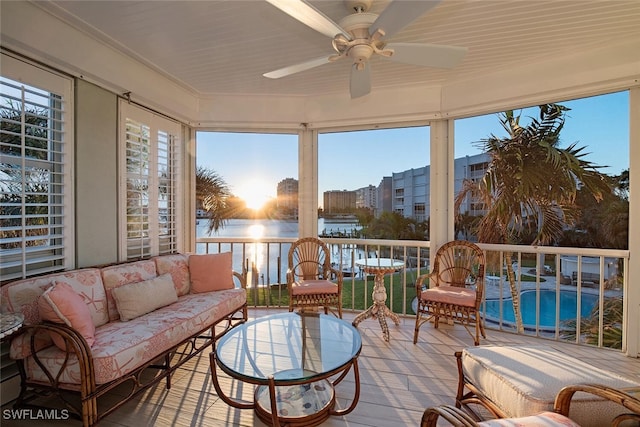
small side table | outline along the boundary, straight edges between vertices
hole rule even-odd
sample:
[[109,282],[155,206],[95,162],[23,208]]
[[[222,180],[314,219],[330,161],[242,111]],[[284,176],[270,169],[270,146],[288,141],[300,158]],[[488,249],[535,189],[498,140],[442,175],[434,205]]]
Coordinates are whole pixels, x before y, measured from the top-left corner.
[[22,327],[24,320],[24,316],[19,313],[4,313],[0,315],[0,341],[11,335],[17,331]]
[[375,275],[374,289],[372,294],[373,304],[366,310],[358,315],[352,322],[353,326],[357,326],[361,321],[370,317],[377,318],[381,326],[384,340],[388,342],[390,337],[389,330],[386,319],[387,316],[391,318],[397,326],[401,324],[398,315],[392,312],[386,305],[387,294],[384,284],[384,276],[404,268],[404,263],[400,261],[388,258],[371,258],[362,260],[356,260],[355,263],[366,273]]

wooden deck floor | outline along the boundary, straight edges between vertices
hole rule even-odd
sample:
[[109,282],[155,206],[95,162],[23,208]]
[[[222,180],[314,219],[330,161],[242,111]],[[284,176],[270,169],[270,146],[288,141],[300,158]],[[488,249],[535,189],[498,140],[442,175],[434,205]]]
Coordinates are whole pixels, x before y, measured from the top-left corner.
[[[390,321],[391,339],[387,344],[382,338],[378,322],[372,319],[363,321],[359,326],[363,341],[363,348],[359,359],[361,390],[359,403],[353,412],[343,417],[331,417],[322,426],[378,426],[393,427],[418,426],[424,409],[430,406],[446,403],[453,404],[457,382],[457,373],[454,352],[472,344],[471,338],[461,326],[442,325],[437,331],[430,325],[425,325],[421,330],[418,344],[412,344],[414,322],[413,318],[401,318],[401,324],[398,328]],[[211,382],[208,352],[187,364],[174,375],[171,390],[166,390],[163,382],[142,394],[103,420],[100,425],[105,427],[184,426],[264,426],[251,410],[241,410],[229,407],[216,394]],[[628,358],[616,351],[602,350],[488,330],[488,338],[481,341],[481,345],[491,344],[502,345],[548,345],[599,367],[640,379],[640,359]],[[81,426],[80,421],[23,421],[7,420],[3,415],[2,427]],[[340,407],[348,406],[353,389],[353,378],[351,374],[337,387],[337,400]],[[251,400],[253,387],[228,379],[227,390]],[[274,311],[250,309],[249,317],[257,317]],[[344,320],[351,321],[356,314],[345,313]]]

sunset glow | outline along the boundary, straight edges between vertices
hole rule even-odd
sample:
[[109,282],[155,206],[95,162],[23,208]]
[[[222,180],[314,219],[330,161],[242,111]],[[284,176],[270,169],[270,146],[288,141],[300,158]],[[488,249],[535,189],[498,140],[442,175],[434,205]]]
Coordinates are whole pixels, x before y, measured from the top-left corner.
[[245,201],[247,207],[256,210],[260,210],[272,196],[274,189],[265,184],[267,183],[256,180],[252,180],[238,189],[238,197]]

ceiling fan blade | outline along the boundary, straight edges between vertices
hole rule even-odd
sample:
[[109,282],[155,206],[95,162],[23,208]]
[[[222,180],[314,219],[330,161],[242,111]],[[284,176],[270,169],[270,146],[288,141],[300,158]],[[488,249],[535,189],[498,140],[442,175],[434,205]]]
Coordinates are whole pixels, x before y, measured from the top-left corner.
[[279,69],[269,72],[263,74],[263,76],[272,79],[276,79],[307,70],[313,68],[323,65],[330,62],[328,55],[324,57],[318,58],[303,62],[303,63],[296,64]]
[[314,7],[302,0],[266,0],[272,5],[304,24],[328,37],[333,38],[338,34],[342,34],[350,41],[351,37],[348,33],[332,20]]
[[370,35],[372,35],[379,29],[383,30],[386,38],[390,37],[441,2],[441,0],[396,0],[391,2],[370,27]]
[[358,64],[353,64],[352,66],[350,78],[350,90],[351,98],[353,99],[364,96],[370,93],[371,87],[371,81],[370,64],[364,63],[362,69],[358,70]]
[[393,53],[390,57],[380,56],[383,58],[403,63],[429,67],[444,68],[453,68],[463,59],[468,49],[464,47],[430,44],[404,43],[390,43],[385,46],[386,49],[393,49]]

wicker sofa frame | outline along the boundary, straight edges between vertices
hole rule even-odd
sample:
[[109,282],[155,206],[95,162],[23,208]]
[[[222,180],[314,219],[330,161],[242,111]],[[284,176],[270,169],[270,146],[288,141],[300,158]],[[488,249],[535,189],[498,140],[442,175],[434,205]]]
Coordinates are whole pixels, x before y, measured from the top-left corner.
[[[29,341],[30,351],[35,363],[43,370],[48,379],[47,383],[30,381],[27,376],[24,364],[26,359],[16,360],[21,380],[21,389],[13,408],[42,407],[39,398],[57,397],[69,414],[80,419],[85,427],[94,426],[105,417],[135,397],[139,393],[165,379],[167,389],[171,389],[171,375],[182,365],[208,348],[214,349],[215,341],[232,328],[247,321],[248,315],[246,299],[244,304],[221,315],[211,324],[171,348],[160,351],[145,363],[127,374],[108,383],[96,384],[94,364],[90,346],[78,331],[63,324],[47,322],[24,326],[18,334],[33,332]],[[36,336],[43,333],[58,333],[66,344],[66,355],[63,364],[54,371],[50,370],[38,357],[38,345]],[[79,366],[80,383],[76,385],[61,384],[60,377],[69,363],[76,363],[76,358]],[[109,403],[99,408],[99,399],[117,387],[123,387],[125,391],[109,394]],[[246,289],[245,276],[233,271],[234,277],[238,280],[242,288]],[[154,369],[153,374],[149,375],[149,368]],[[114,396],[118,398],[115,402],[111,403]]]

